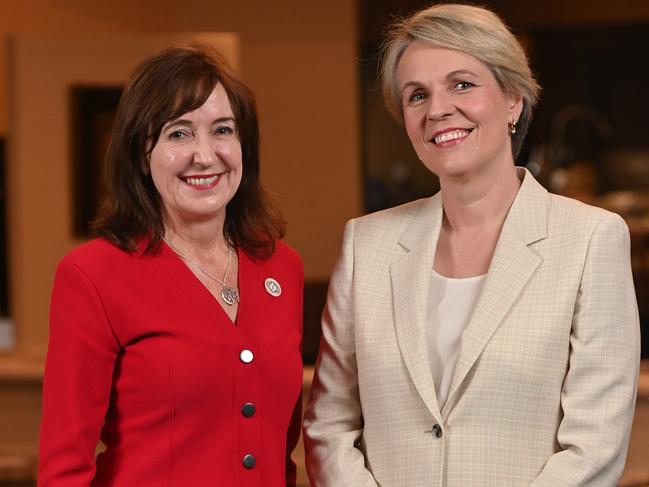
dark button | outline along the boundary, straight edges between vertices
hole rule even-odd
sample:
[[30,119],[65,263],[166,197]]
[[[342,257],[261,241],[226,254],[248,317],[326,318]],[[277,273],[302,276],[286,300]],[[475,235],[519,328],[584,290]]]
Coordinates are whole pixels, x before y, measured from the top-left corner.
[[432,432],[435,437],[439,439],[440,438],[443,436],[443,432],[442,429],[439,424],[434,424],[432,428]]
[[253,416],[255,413],[255,405],[249,402],[243,405],[241,409],[241,412],[243,416],[248,418]]
[[246,469],[252,469],[255,467],[256,461],[255,457],[251,454],[247,454],[243,457],[242,461],[243,465]]
[[240,352],[240,359],[243,363],[248,364],[252,362],[254,357],[253,352],[247,349],[245,349]]

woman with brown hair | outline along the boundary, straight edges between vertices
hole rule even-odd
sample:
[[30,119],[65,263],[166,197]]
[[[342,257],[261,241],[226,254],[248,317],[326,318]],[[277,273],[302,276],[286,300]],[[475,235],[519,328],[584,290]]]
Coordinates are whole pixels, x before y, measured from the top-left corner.
[[[279,486],[295,485],[295,466],[289,456],[299,437],[302,374],[301,359],[303,269],[299,256],[281,241],[285,225],[260,185],[258,121],[253,94],[215,56],[200,48],[173,48],[146,59],[136,68],[121,97],[107,160],[107,195],[94,225],[101,237],[81,246],[64,257],[57,270],[51,303],[49,347],[44,381],[39,474],[39,486],[125,486],[196,485]],[[106,449],[95,458],[95,450],[100,439]]]

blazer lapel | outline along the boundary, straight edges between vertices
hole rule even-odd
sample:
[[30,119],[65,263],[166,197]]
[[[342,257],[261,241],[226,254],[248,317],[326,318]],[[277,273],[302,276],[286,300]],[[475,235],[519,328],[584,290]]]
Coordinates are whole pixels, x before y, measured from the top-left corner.
[[522,292],[526,284],[543,260],[529,245],[546,237],[547,228],[547,191],[524,169],[525,174],[521,187],[504,223],[491,263],[483,290],[470,321],[462,336],[462,342],[447,401],[444,407],[443,414],[446,418],[457,400],[457,391],[492,336]]
[[399,243],[406,253],[390,266],[397,341],[408,372],[421,398],[433,416],[441,421],[441,415],[435,393],[435,388],[430,370],[426,336],[426,316],[433,259],[442,219],[441,197],[438,193],[419,208],[407,230],[400,238]]

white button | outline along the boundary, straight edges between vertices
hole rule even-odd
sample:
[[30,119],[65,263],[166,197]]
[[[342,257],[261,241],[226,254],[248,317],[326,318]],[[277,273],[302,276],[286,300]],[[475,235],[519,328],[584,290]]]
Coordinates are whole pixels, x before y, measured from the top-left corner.
[[275,279],[271,278],[267,278],[264,283],[266,289],[268,293],[274,297],[277,297],[281,295],[282,290],[280,285]]
[[252,362],[254,357],[253,352],[247,349],[245,349],[240,352],[240,360],[244,363],[248,364]]

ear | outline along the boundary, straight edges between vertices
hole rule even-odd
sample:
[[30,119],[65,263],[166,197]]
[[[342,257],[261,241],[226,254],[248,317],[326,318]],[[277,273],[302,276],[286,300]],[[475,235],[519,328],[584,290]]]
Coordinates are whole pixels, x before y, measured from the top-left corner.
[[524,104],[522,95],[519,93],[511,93],[507,95],[507,100],[509,115],[509,120],[517,123],[519,119],[522,112],[523,106]]

